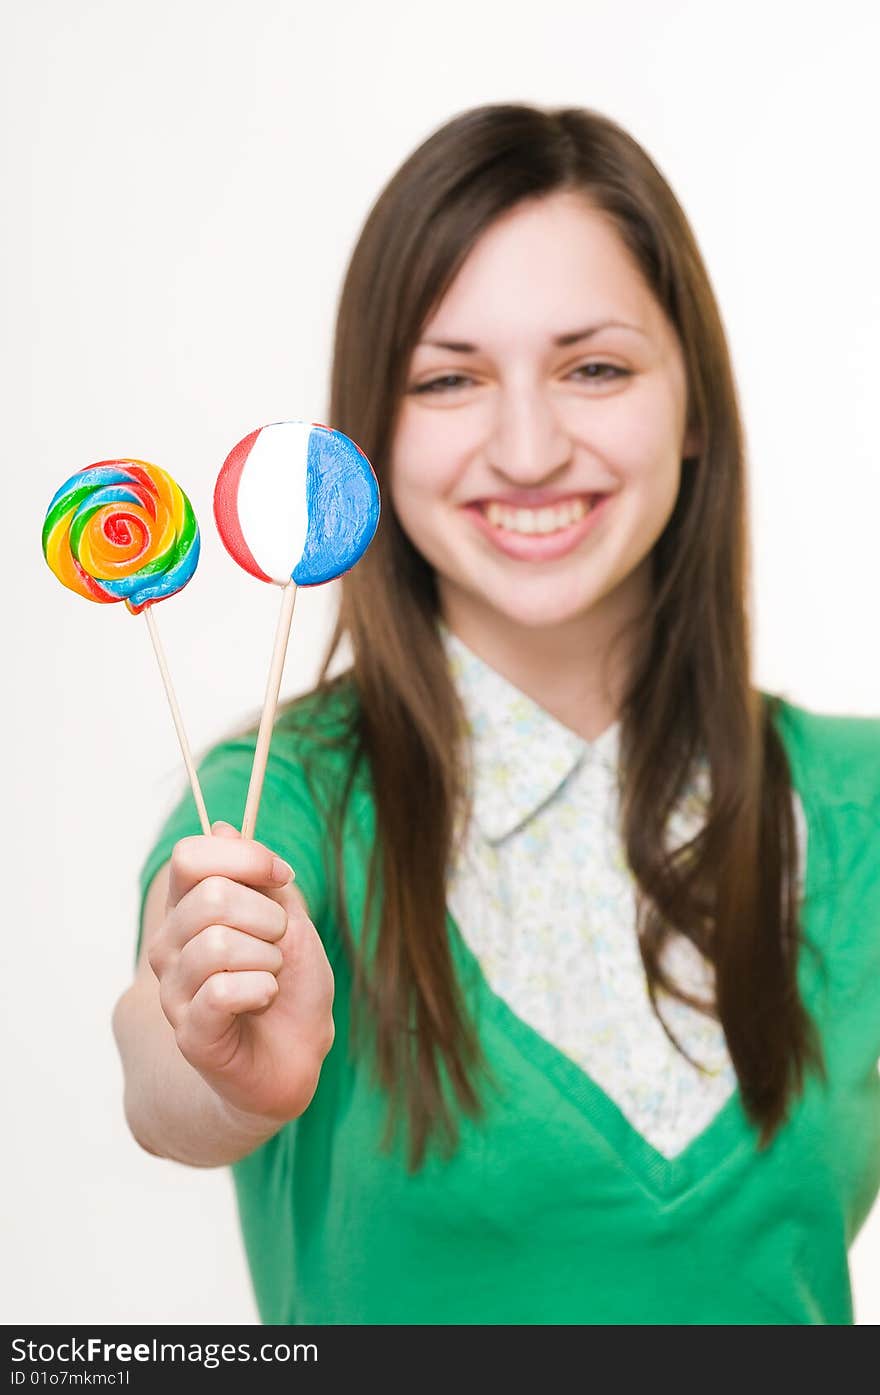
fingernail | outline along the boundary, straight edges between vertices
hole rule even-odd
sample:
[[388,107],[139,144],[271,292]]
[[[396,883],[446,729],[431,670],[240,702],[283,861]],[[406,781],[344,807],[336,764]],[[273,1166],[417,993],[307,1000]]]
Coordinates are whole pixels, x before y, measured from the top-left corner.
[[292,867],[280,858],[274,857],[271,872],[272,879],[280,884],[284,884],[295,877]]

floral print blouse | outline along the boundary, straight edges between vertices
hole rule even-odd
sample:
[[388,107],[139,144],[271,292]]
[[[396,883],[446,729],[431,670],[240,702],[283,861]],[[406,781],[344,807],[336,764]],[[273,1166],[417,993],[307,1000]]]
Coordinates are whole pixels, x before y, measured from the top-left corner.
[[[447,905],[493,992],[533,1029],[578,1064],[657,1151],[671,1159],[705,1129],[736,1088],[736,1079],[720,1024],[657,988],[658,1005],[674,1037],[707,1071],[698,1071],[670,1042],[650,1003],[635,931],[635,888],[618,833],[617,761],[621,723],[617,721],[591,743],[566,727],[486,664],[440,622],[440,633],[470,727],[474,811],[447,883]],[[712,968],[690,941],[677,934],[669,941],[664,961],[674,979],[702,1000],[712,997]],[[699,830],[708,794],[708,769],[699,763],[667,833],[675,847]],[[807,822],[795,793],[799,848],[799,889],[803,889]]]

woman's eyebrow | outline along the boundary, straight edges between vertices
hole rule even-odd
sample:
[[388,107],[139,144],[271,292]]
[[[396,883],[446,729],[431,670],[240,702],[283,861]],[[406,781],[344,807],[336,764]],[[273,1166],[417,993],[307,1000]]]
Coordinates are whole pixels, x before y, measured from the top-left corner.
[[588,327],[560,335],[553,340],[556,346],[565,347],[585,339],[589,338],[605,328],[617,328],[626,330],[646,337],[646,332],[638,325],[612,319],[608,319]]
[[[589,338],[605,328],[619,328],[643,335],[646,333],[638,326],[620,321],[609,319],[584,328],[564,333],[553,338],[553,344],[558,347],[566,347]],[[417,347],[430,346],[451,352],[471,354],[479,352],[479,345],[464,341],[445,341],[430,339],[420,340]]]

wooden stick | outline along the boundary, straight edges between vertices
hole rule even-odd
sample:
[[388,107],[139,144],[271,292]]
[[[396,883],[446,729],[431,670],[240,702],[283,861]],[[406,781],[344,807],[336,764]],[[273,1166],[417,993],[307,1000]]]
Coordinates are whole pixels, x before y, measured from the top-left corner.
[[210,822],[195,767],[186,736],[181,714],[176,699],[171,681],[170,674],[164,654],[153,614],[153,606],[147,606],[143,612],[145,616],[167,696],[200,820],[203,833],[207,836],[211,835]]
[[257,817],[271,738],[298,585],[291,580],[284,589],[261,719],[241,832],[243,838],[252,839]]

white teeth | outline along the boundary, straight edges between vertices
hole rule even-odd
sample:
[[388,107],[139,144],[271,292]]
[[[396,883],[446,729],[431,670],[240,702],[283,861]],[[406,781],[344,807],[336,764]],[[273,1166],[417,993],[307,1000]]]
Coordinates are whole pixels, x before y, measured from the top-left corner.
[[526,535],[551,533],[570,526],[584,517],[592,505],[582,498],[576,498],[556,507],[544,507],[538,510],[521,508],[516,509],[491,501],[485,507],[485,515],[490,525],[504,530]]

